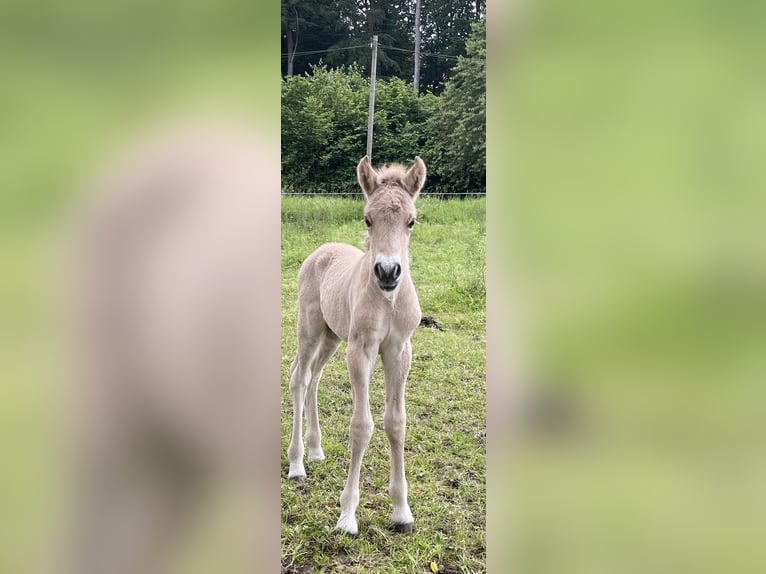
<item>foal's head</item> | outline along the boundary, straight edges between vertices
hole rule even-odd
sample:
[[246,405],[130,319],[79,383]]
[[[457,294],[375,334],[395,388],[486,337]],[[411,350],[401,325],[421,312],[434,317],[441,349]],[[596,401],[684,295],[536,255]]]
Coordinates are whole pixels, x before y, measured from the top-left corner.
[[408,169],[398,164],[389,165],[376,170],[372,167],[368,155],[361,159],[357,167],[358,180],[367,200],[364,213],[368,234],[365,247],[371,254],[373,270],[378,285],[384,292],[393,292],[398,286],[403,273],[408,269],[408,259],[407,252],[409,237],[416,220],[415,200],[425,181],[426,175],[426,166],[420,157],[416,157],[412,166]]

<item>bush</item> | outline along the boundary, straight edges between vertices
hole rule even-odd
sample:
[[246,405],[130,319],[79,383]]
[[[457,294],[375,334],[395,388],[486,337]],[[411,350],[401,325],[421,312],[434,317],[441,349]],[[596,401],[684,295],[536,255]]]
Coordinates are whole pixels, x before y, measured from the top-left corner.
[[[282,186],[285,191],[304,193],[354,193],[358,191],[355,172],[356,164],[366,154],[369,84],[357,66],[330,69],[322,65],[313,68],[311,75],[299,76],[284,79],[282,83]],[[411,86],[399,78],[379,79],[376,85],[376,106],[374,126],[373,163],[394,162],[409,163],[426,148],[426,124],[436,106],[436,97],[431,94],[418,95]]]
[[[426,162],[429,174],[426,193],[461,193],[484,194],[486,189],[485,166],[485,111],[486,53],[484,22],[475,25],[466,45],[467,56],[458,62],[440,97],[430,93],[418,94],[409,83],[399,78],[377,79],[372,157],[373,163],[398,162],[408,164],[419,154]],[[307,74],[283,78],[281,115],[282,127],[282,189],[294,193],[358,193],[355,165],[366,154],[369,82],[356,64],[332,69],[320,63]]]

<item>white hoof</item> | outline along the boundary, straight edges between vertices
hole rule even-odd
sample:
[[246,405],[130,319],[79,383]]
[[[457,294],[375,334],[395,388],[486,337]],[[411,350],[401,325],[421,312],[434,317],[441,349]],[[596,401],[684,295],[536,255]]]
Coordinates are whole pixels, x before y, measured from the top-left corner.
[[309,462],[320,462],[325,460],[325,456],[321,447],[315,449],[309,449],[308,458]]
[[392,513],[391,522],[394,524],[410,524],[410,525],[414,523],[414,519],[409,506],[404,506],[403,508],[397,509]]
[[291,463],[288,475],[288,478],[301,482],[306,478],[306,474],[304,466],[302,462],[296,463]]
[[341,514],[336,526],[336,530],[352,535],[358,535],[358,525],[356,520],[353,515],[347,515]]

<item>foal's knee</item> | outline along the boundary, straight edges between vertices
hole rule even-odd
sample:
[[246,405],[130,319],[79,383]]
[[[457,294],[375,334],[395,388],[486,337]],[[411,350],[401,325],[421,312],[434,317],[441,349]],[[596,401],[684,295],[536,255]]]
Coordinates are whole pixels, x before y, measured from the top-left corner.
[[406,415],[400,411],[386,411],[384,418],[384,426],[386,433],[389,438],[396,438],[400,437],[404,434],[406,427]]
[[305,390],[308,384],[308,378],[304,370],[300,366],[296,366],[290,379],[290,383],[289,387],[291,392],[301,391],[301,392]]
[[350,430],[350,436],[352,443],[356,443],[365,446],[369,443],[374,429],[374,425],[371,417],[358,420],[352,420]]

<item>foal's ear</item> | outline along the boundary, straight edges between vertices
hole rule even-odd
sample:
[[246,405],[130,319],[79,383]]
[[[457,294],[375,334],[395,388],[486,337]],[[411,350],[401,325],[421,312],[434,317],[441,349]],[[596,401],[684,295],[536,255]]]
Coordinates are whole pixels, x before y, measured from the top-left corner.
[[422,159],[418,156],[416,156],[413,165],[408,170],[405,177],[405,184],[408,191],[414,199],[418,194],[424,185],[426,178],[426,166]]
[[366,196],[370,196],[374,191],[378,182],[378,174],[372,166],[369,158],[366,154],[357,165],[357,175],[358,181],[362,190]]

